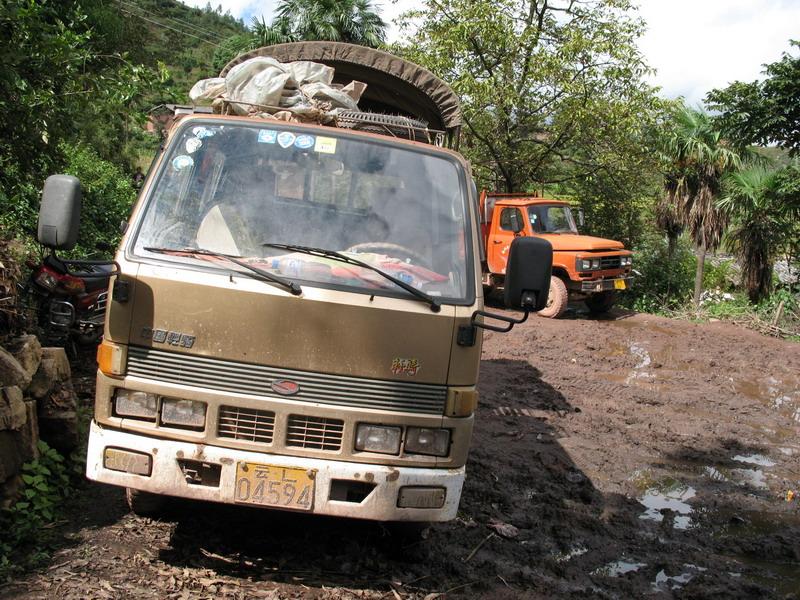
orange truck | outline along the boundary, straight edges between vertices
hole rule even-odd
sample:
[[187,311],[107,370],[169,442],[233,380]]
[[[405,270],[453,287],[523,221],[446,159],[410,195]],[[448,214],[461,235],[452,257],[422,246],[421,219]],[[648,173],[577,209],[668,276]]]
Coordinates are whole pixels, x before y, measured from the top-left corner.
[[[539,197],[530,193],[496,193],[483,190],[479,198],[482,235],[485,251],[483,271],[483,284],[487,295],[503,287],[510,244],[516,237],[533,236],[545,239],[553,246],[552,276],[547,305],[538,315],[555,318],[563,315],[570,301],[584,300],[590,312],[596,314],[607,312],[615,303],[618,291],[630,288],[632,281],[632,253],[617,241],[579,234],[570,206],[567,202]],[[583,225],[583,211],[578,211],[578,224]]]

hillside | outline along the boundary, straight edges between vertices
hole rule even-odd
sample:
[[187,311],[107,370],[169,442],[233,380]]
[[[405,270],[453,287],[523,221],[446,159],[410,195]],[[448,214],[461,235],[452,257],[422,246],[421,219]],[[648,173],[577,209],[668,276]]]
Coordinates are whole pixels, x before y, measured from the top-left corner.
[[168,90],[175,95],[171,100],[186,101],[189,88],[199,79],[215,75],[212,65],[214,52],[223,41],[233,35],[246,32],[245,24],[228,14],[222,14],[221,8],[213,9],[210,3],[203,9],[189,7],[175,0],[117,0],[112,3],[118,8],[124,28],[125,49],[131,61],[157,68],[160,63],[166,67],[172,78],[166,82]]

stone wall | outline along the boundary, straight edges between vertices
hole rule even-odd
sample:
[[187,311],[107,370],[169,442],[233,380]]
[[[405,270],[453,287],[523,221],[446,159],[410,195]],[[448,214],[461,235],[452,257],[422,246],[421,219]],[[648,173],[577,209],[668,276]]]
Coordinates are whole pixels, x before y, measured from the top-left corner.
[[0,506],[7,506],[15,501],[21,487],[21,469],[23,464],[37,458],[38,454],[37,446],[40,438],[63,454],[69,453],[78,443],[76,407],[76,397],[72,386],[69,362],[63,348],[42,348],[37,338],[31,334],[7,340],[4,347],[0,346]]

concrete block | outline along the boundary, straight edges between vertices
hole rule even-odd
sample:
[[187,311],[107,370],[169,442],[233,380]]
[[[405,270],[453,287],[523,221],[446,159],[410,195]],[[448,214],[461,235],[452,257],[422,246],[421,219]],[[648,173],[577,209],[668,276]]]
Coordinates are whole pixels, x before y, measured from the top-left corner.
[[23,481],[21,475],[15,475],[0,483],[0,510],[9,508],[15,504],[20,497],[23,487]]
[[39,454],[38,447],[39,435],[37,409],[35,400],[26,400],[25,405],[27,418],[25,424],[18,432],[17,445],[23,462],[29,462],[38,458]]
[[0,481],[4,481],[18,474],[23,463],[23,461],[18,450],[17,443],[17,433],[9,431],[0,431]]
[[19,387],[13,386],[0,389],[0,430],[18,430],[26,423],[27,419],[26,406],[24,401],[22,392]]
[[59,381],[65,381],[71,379],[71,370],[68,358],[64,348],[58,347],[47,347],[42,349],[42,358],[53,360],[55,363],[55,372],[56,376]]
[[31,381],[31,376],[13,355],[4,349],[0,347],[0,386],[4,387],[9,386],[16,386],[22,390],[26,390]]
[[43,351],[41,346],[37,337],[33,335],[25,335],[14,339],[7,344],[7,349],[20,364],[30,377],[34,375],[38,369],[43,355]]

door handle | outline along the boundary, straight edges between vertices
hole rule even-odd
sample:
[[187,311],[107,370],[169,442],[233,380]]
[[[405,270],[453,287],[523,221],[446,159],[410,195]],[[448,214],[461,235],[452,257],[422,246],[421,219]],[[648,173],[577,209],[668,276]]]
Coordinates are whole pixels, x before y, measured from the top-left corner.
[[494,245],[495,244],[500,244],[504,242],[501,240],[495,240],[497,239],[493,240]]

